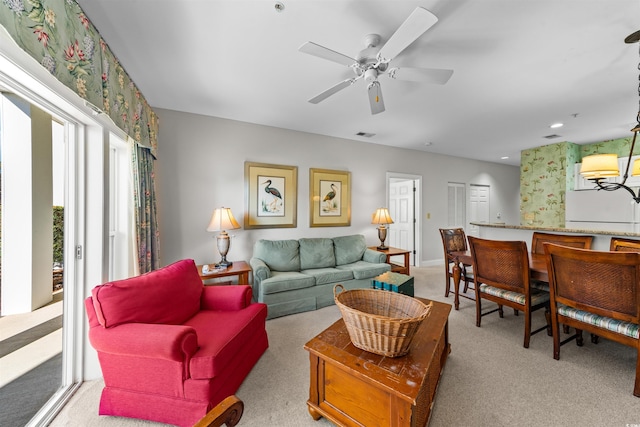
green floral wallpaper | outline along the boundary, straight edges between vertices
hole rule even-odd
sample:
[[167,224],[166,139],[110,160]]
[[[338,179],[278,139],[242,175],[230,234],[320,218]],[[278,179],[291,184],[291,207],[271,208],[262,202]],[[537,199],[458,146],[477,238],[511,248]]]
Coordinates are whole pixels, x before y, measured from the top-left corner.
[[102,110],[121,129],[139,143],[150,148],[155,157],[157,145],[158,118],[147,102],[75,0],[1,0],[0,5],[0,23],[17,44],[61,82],[87,101]]
[[[565,227],[565,191],[574,189],[574,164],[581,162],[582,157],[598,153],[615,153],[620,157],[628,157],[632,136],[630,137],[584,145],[579,145],[568,142],[562,142],[543,146],[527,150],[521,151],[520,190],[520,225],[527,225],[543,227]],[[640,154],[640,144],[634,148],[634,155]]]

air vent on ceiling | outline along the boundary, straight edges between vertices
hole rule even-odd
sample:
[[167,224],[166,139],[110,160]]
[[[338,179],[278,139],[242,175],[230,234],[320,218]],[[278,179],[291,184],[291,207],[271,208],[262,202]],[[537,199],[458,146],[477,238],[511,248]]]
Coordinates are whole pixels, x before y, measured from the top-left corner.
[[558,138],[561,136],[556,134],[552,134],[550,135],[544,136],[544,138],[549,139],[553,139]]
[[376,135],[374,133],[360,132],[359,132],[355,134],[358,136],[369,138],[370,138]]

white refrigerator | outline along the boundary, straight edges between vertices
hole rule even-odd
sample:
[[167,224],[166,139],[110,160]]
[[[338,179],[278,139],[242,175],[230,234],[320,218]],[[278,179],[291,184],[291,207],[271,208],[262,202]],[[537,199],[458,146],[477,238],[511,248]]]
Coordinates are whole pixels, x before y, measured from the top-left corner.
[[567,191],[565,201],[565,227],[576,229],[629,232],[640,232],[640,208],[625,189],[619,189],[614,191],[594,190],[585,190]]

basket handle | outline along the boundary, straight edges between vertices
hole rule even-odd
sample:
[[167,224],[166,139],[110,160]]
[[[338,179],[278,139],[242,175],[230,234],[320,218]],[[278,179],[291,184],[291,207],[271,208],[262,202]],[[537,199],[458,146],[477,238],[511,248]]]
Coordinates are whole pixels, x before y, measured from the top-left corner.
[[339,284],[334,285],[334,299],[338,294],[338,288],[339,286],[341,290],[340,292],[346,291],[345,290],[343,285],[338,283]]

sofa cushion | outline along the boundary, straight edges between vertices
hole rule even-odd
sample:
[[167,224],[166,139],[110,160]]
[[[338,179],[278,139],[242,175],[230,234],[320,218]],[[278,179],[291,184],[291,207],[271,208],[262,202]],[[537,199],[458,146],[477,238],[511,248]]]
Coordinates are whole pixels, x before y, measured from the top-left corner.
[[315,284],[320,285],[345,281],[350,280],[354,278],[353,274],[351,270],[342,270],[334,268],[320,268],[318,269],[314,269],[302,270],[301,273],[311,276],[315,278]]
[[351,235],[349,236],[342,236],[333,238],[333,241],[335,249],[335,253],[336,265],[341,265],[350,264],[360,260],[362,260],[364,253],[367,248],[365,239],[363,235]]
[[300,266],[301,270],[329,267],[334,267],[336,263],[334,252],[334,247],[333,240],[328,238],[299,238]]
[[280,271],[300,271],[299,244],[297,240],[270,240],[260,239],[255,243],[253,256],[263,260],[271,270]]
[[352,272],[355,279],[366,279],[375,277],[388,271],[390,271],[391,267],[389,264],[383,263],[376,264],[363,261],[357,261],[357,262],[345,265],[340,265],[335,268],[343,270],[348,270]]
[[199,311],[203,284],[200,278],[194,261],[190,259],[177,262],[165,267],[139,276],[107,283],[92,288],[92,298],[98,321],[103,327],[110,327],[125,323],[146,323],[181,324]]
[[213,378],[231,365],[234,358],[241,357],[241,353],[259,330],[263,329],[267,313],[266,305],[261,304],[251,304],[245,309],[234,311],[201,311],[183,324],[194,328],[198,337],[199,350],[191,358],[189,366],[191,379],[206,379]]
[[315,281],[314,277],[297,272],[288,272],[272,271],[272,275],[270,278],[266,279],[261,282],[261,291],[263,295],[276,293],[298,289],[307,288],[315,285]]

